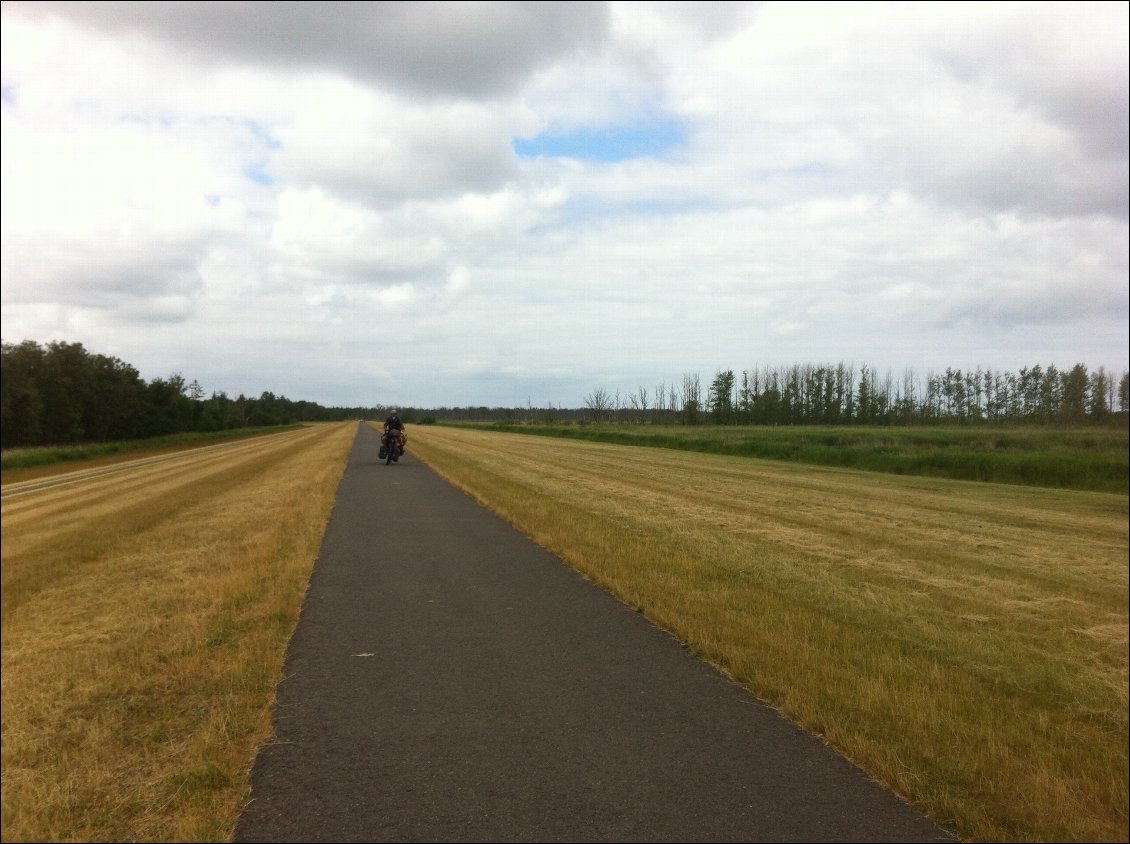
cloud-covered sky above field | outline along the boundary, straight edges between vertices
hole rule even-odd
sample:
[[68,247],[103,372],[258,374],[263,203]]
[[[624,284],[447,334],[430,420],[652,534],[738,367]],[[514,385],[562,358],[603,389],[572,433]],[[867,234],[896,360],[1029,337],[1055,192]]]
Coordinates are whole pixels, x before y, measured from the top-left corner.
[[842,362],[895,373],[1083,364],[1121,372],[1128,368],[1128,12],[1126,3],[714,3],[88,2],[2,3],[2,332],[5,343],[70,341],[136,366],[147,380],[179,373],[211,392],[278,394],[328,405],[581,407],[593,389],[628,392],[722,370]]

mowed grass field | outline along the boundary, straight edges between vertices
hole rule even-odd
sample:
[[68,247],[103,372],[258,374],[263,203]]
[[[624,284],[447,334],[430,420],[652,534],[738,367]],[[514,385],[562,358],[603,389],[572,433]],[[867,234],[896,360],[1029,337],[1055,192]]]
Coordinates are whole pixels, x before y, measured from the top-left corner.
[[[409,454],[434,468],[802,726],[812,731],[966,841],[1126,841],[1127,832],[1127,496],[902,477],[685,452],[412,425]],[[253,754],[269,737],[270,710],[284,657],[356,425],[311,427],[133,464],[109,475],[55,475],[20,486],[5,472],[3,492],[3,841],[229,841],[247,795]]]
[[228,841],[249,793],[251,764],[259,747],[269,739],[271,707],[283,660],[358,423],[314,426],[171,454],[151,454],[116,464],[59,464],[50,477],[37,470],[4,477],[2,505],[2,820],[2,841]]
[[415,455],[804,728],[814,733],[966,841],[1127,841],[1128,500],[1125,495],[887,475],[651,448],[578,442],[451,427],[414,427],[410,446]]

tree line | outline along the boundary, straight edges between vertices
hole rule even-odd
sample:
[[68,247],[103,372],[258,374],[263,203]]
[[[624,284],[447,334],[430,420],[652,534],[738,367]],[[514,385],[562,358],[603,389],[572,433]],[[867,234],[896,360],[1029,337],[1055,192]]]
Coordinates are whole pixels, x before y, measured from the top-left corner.
[[211,432],[248,427],[277,426],[306,422],[366,418],[377,412],[371,408],[327,408],[308,401],[293,401],[266,391],[257,397],[231,397],[220,391],[207,396],[196,380],[188,381],[179,373],[145,382],[135,367],[119,359],[88,352],[81,343],[54,342],[42,345],[31,340],[16,344],[0,344],[0,447],[7,448],[140,439],[189,432]]
[[749,425],[860,425],[897,426],[991,423],[1013,425],[1050,425],[1125,424],[1130,406],[1130,376],[1126,371],[1116,378],[1104,368],[1091,371],[1082,363],[1062,371],[1054,365],[1025,367],[1018,372],[950,369],[920,378],[909,368],[898,378],[868,366],[838,365],[799,365],[718,371],[708,385],[695,373],[684,373],[681,379],[627,392],[596,388],[585,397],[584,407],[446,407],[428,410],[409,409],[404,412],[444,420],[562,423],[576,422]]
[[837,365],[794,365],[786,367],[756,367],[736,373],[731,369],[719,371],[705,388],[698,374],[686,373],[679,382],[660,383],[651,391],[643,387],[625,395],[597,388],[585,398],[590,419],[604,421],[657,421],[686,424],[853,425],[897,425],[975,423],[1066,425],[1125,423],[1130,403],[1130,375],[1125,371],[1117,379],[1103,367],[1091,371],[1082,363],[1062,371],[1053,365],[1021,368],[1018,373],[977,369],[964,371],[952,368],[920,378],[909,368],[898,378],[865,366]]
[[[695,373],[686,373],[679,379],[625,392],[596,388],[585,398],[584,407],[451,407],[429,408],[401,407],[401,416],[409,423],[436,421],[583,422],[749,425],[897,425],[990,423],[1055,425],[1126,424],[1130,400],[1130,375],[1115,377],[1102,367],[1093,371],[1081,364],[1062,370],[1053,365],[1021,368],[1018,372],[950,369],[920,378],[908,369],[898,378],[870,367],[842,364],[800,365],[717,371],[708,385]],[[383,417],[386,407],[327,407],[266,392],[257,397],[214,392],[207,396],[199,384],[177,373],[145,382],[134,367],[119,359],[89,352],[79,343],[25,341],[17,345],[3,342],[0,357],[0,446],[7,448],[138,439],[181,433]]]

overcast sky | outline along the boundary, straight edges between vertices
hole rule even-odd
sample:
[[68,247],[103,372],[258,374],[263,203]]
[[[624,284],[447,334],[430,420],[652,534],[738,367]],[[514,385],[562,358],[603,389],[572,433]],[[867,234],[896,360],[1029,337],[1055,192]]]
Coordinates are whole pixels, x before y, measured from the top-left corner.
[[136,366],[146,381],[178,372],[210,392],[278,394],[331,406],[582,406],[594,389],[631,392],[698,373],[707,385],[719,370],[842,362],[896,374],[1083,364],[1120,373],[1128,368],[1128,3],[1109,3],[368,3],[88,2],[2,3],[2,333],[5,343],[67,341]]

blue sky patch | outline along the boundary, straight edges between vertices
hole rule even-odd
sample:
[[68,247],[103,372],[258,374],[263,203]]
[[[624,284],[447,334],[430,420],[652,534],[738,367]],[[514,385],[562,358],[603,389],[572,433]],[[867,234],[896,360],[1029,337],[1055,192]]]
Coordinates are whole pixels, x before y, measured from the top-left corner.
[[246,166],[243,171],[245,176],[255,183],[262,185],[272,185],[275,181],[265,172],[266,162],[260,162]]
[[673,119],[644,125],[625,125],[580,129],[567,133],[543,133],[531,139],[516,138],[511,142],[517,156],[528,158],[544,156],[615,162],[641,157],[656,157],[685,142],[685,132],[681,124]]
[[243,121],[253,136],[261,142],[269,149],[278,149],[283,145],[271,135],[268,129],[255,121],[251,120]]

